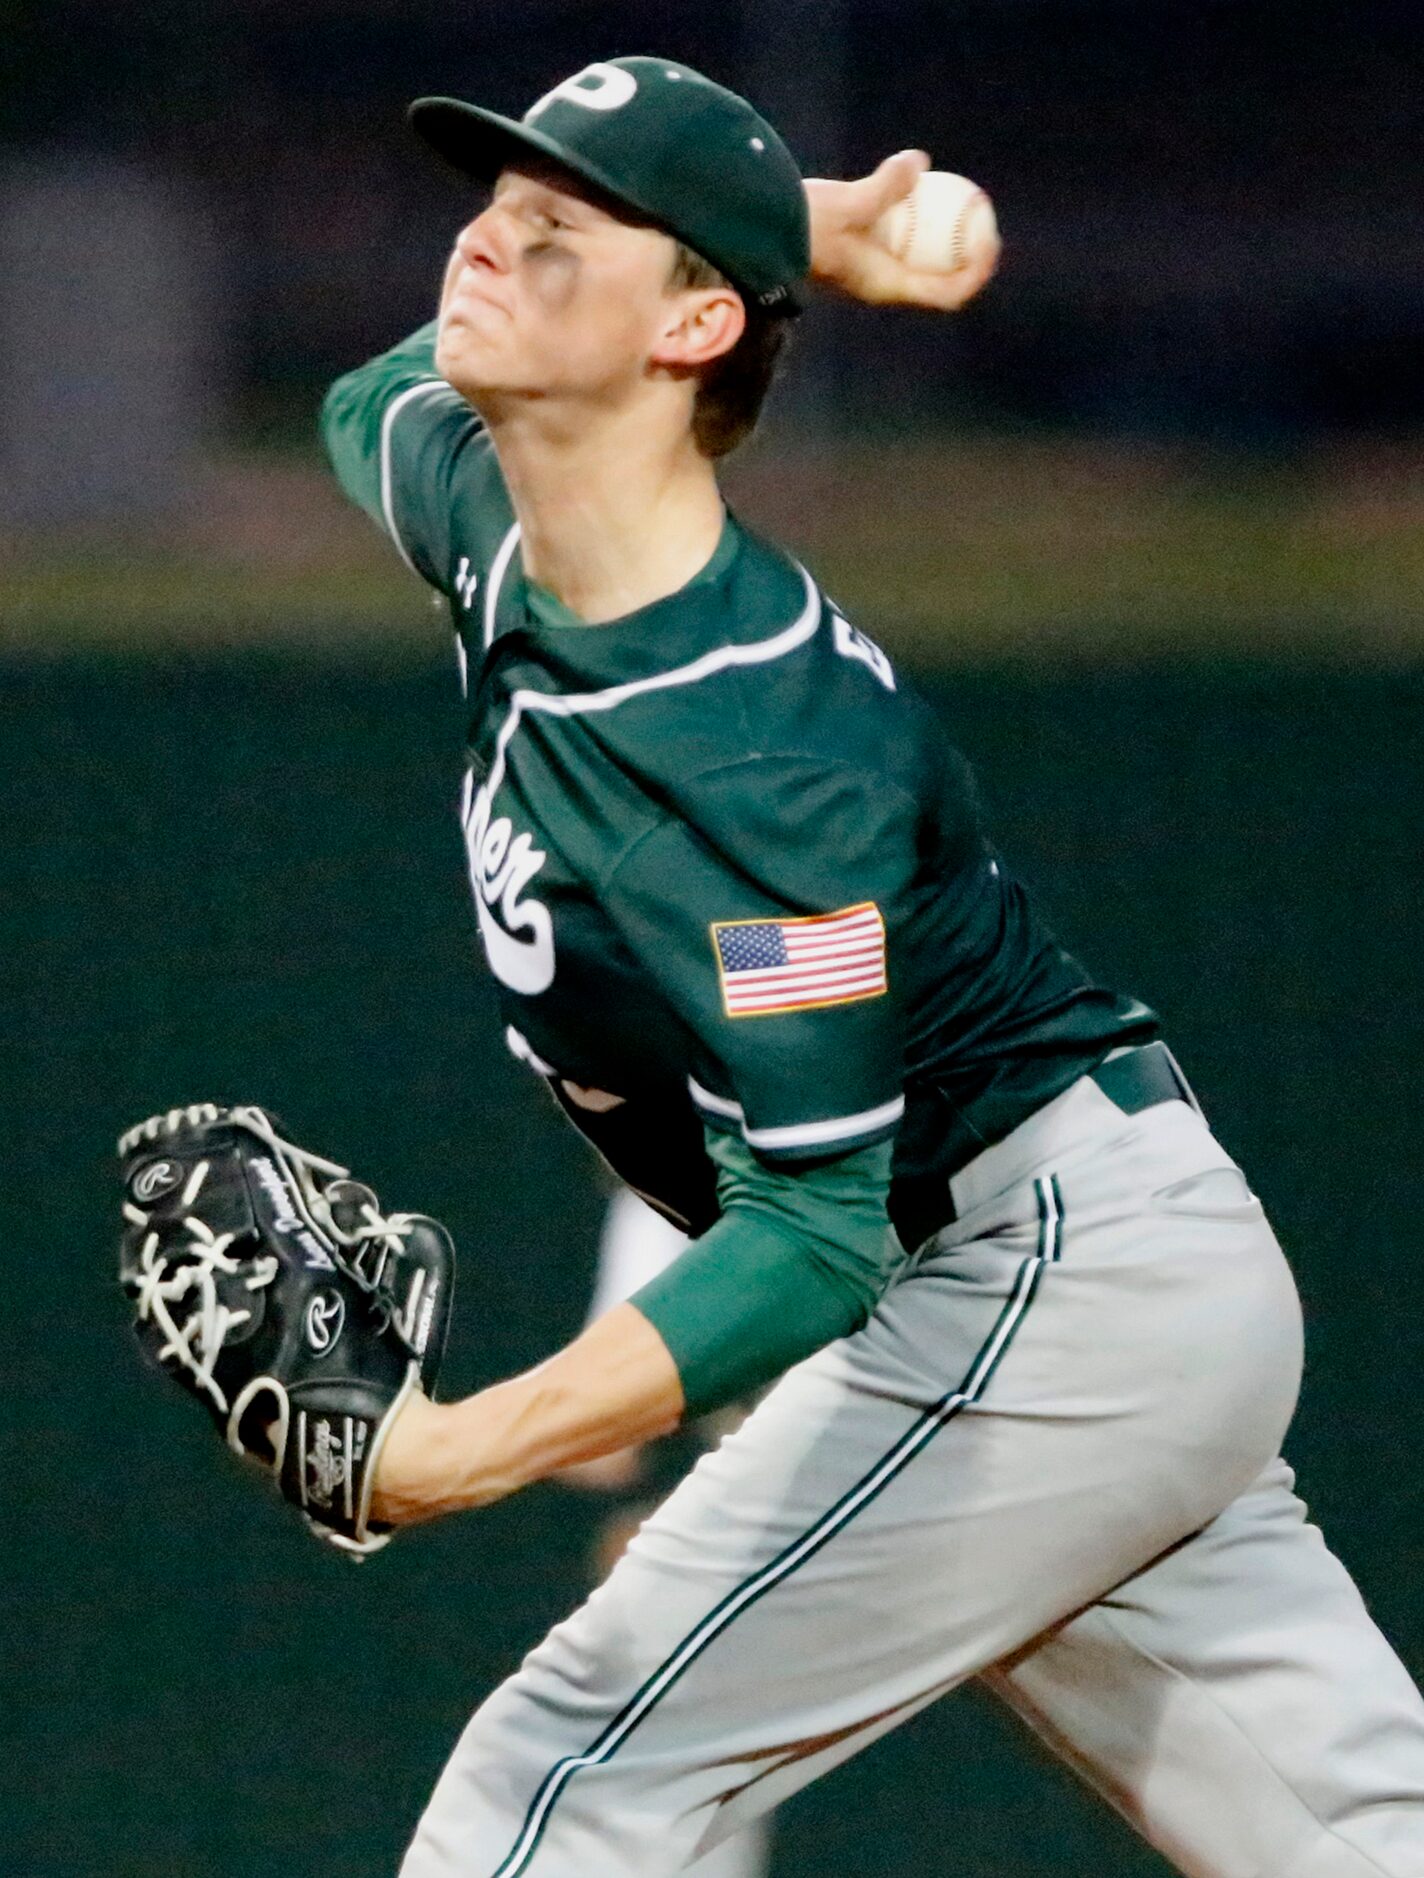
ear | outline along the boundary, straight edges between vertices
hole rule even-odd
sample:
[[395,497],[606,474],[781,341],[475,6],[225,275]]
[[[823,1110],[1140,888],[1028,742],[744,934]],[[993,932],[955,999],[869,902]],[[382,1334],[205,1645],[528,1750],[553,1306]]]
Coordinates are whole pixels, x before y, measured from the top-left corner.
[[733,288],[684,289],[668,297],[665,315],[654,340],[649,363],[675,370],[703,367],[731,350],[746,329],[746,311],[740,296]]

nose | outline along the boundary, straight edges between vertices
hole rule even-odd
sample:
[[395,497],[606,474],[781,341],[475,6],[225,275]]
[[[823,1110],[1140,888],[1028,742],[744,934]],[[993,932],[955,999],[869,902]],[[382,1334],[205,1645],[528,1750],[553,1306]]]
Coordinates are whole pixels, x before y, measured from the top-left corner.
[[472,269],[489,268],[497,272],[507,271],[511,258],[512,235],[509,218],[493,201],[461,230],[455,245],[466,265]]

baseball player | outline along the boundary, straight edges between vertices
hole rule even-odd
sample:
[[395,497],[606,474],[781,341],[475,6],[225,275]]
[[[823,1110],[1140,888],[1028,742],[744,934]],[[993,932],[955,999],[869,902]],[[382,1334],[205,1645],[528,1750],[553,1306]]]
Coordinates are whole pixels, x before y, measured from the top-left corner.
[[[557,1470],[640,1441],[779,1378],[754,1412],[651,1517],[607,1581],[474,1714],[409,1847],[404,1878],[620,1878],[679,1870],[966,1678],[981,1677],[1183,1872],[1217,1878],[1419,1878],[1424,1872],[1424,1703],[1296,1498],[1279,1453],[1301,1376],[1301,1325],[1293,1282],[1257,1200],[1199,1112],[1148,1008],[1098,985],[1058,947],[985,837],[964,764],[884,655],[793,560],[726,512],[714,468],[751,426],[794,300],[808,271],[867,299],[951,305],[977,283],[909,275],[868,233],[924,163],[908,153],[857,184],[804,183],[775,131],[743,101],[674,62],[642,57],[590,65],[513,121],[451,99],[418,102],[415,129],[493,195],[457,237],[436,322],[332,388],[323,423],[338,477],[451,607],[472,717],[462,813],[478,920],[513,1046],[620,1173],[692,1233],[686,1253],[535,1370],[448,1407],[414,1395],[396,1418],[377,1470],[375,1515],[395,1524],[489,1503]],[[971,1797],[946,1776],[944,1823]]]

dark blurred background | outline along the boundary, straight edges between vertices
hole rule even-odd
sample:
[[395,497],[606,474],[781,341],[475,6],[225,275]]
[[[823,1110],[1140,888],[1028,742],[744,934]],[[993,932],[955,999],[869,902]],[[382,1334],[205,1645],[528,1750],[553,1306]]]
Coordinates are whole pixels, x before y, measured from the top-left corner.
[[[757,96],[783,127],[808,172],[851,173],[914,141],[991,187],[1009,240],[1005,285],[947,339],[941,321],[839,321],[834,405],[902,425],[909,419],[1079,425],[1285,447],[1320,432],[1407,434],[1424,418],[1424,366],[1417,343],[1423,307],[1424,143],[1419,136],[1424,24],[1412,3],[1300,5],[1300,0],[796,0],[711,7],[528,0],[516,7],[405,0],[186,0],[128,8],[55,0],[18,10],[3,128],[12,147],[59,171],[87,165],[186,187],[215,225],[213,302],[233,426],[302,430],[312,401],[341,366],[427,316],[442,253],[463,203],[459,181],[432,173],[404,130],[402,103],[423,91],[456,91],[517,114],[541,89],[597,52],[660,47]],[[870,365],[892,330],[900,381],[893,412]]]
[[[403,128],[410,96],[453,91],[515,112],[590,58],[657,49],[752,93],[812,171],[852,174],[910,143],[990,190],[1006,237],[1000,279],[955,319],[814,304],[765,429],[731,479],[746,516],[786,539],[929,692],[981,775],[996,834],[1089,964],[1157,1005],[1219,1131],[1269,1203],[1306,1293],[1311,1374],[1290,1450],[1312,1507],[1416,1674],[1424,1670],[1421,1312],[1417,1301],[1424,777],[1424,18],[1415,4],[1177,4],[1175,0],[784,0],[766,7],[347,0],[190,0],[115,6],[12,3],[0,8],[0,1118],[9,1296],[1,1315],[6,1869],[27,1878],[322,1878],[388,1873],[464,1716],[586,1586],[598,1508],[556,1486],[404,1541],[359,1573],[322,1554],[222,1459],[195,1411],[138,1371],[112,1287],[111,1139],[151,1109],[201,1097],[266,1100],[312,1145],[352,1161],[390,1200],[447,1216],[465,1258],[451,1386],[470,1387],[539,1357],[581,1320],[602,1199],[596,1173],[504,1057],[468,918],[454,815],[461,723],[442,622],[374,530],[333,493],[311,439],[324,384],[429,316],[449,239],[471,205]],[[1163,1870],[970,1691],[941,1705],[785,1809],[774,1876],[1012,1878]]]

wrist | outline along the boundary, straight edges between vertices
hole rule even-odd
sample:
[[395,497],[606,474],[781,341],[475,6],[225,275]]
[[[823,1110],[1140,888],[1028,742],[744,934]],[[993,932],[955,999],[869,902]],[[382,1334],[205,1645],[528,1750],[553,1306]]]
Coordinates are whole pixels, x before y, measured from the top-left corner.
[[436,1405],[420,1394],[410,1396],[391,1426],[379,1457],[371,1511],[374,1520],[401,1525],[491,1503],[569,1466],[669,1432],[680,1420],[685,1402],[676,1366],[659,1334],[641,1313],[627,1304],[616,1307],[571,1345],[535,1369],[450,1405]]
[[808,274],[811,280],[834,284],[839,234],[835,214],[835,192],[838,185],[824,179],[805,179],[804,184],[808,210],[810,259]]
[[562,1448],[544,1433],[548,1423],[560,1424],[538,1370],[456,1402],[437,1405],[420,1393],[410,1395],[390,1429],[379,1458],[371,1512],[376,1521],[403,1526],[491,1504],[557,1469]]
[[418,1522],[501,1496],[487,1490],[482,1443],[474,1439],[467,1412],[480,1401],[479,1396],[454,1404],[435,1404],[418,1391],[408,1397],[388,1432],[378,1460],[371,1512],[373,1520],[398,1526]]

